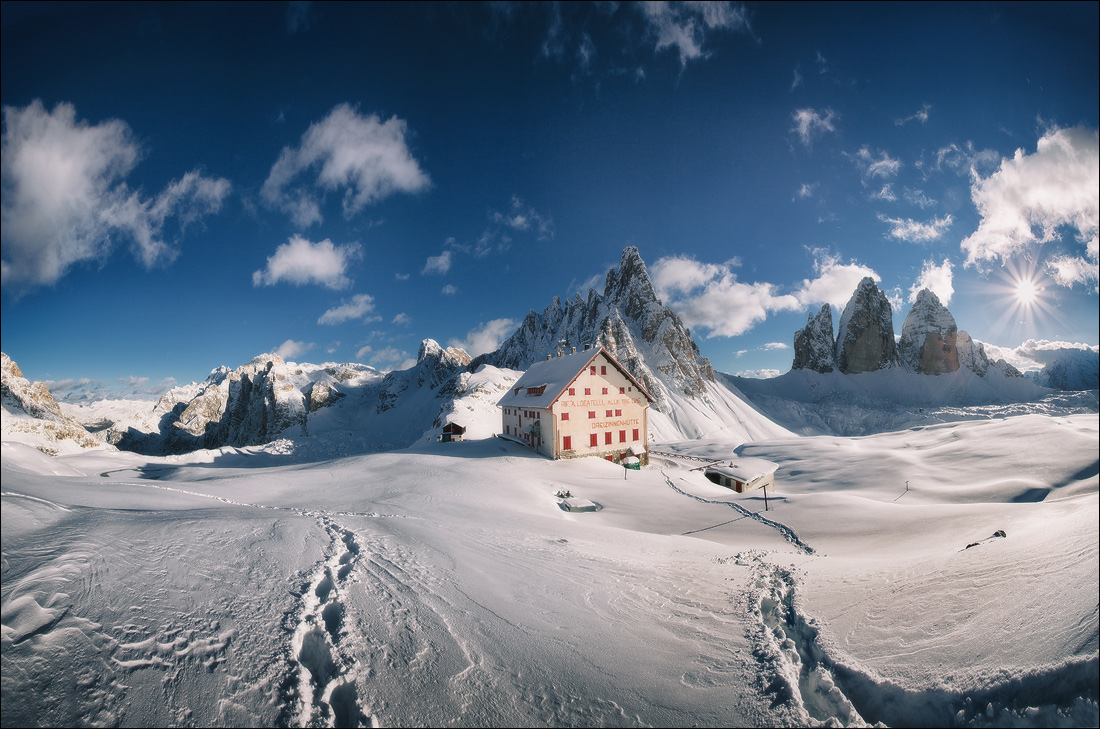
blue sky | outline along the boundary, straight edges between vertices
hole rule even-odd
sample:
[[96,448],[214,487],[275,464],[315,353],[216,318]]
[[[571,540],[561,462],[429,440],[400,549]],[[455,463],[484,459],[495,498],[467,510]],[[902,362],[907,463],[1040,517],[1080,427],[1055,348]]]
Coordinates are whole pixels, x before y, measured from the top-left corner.
[[63,397],[156,393],[274,350],[295,361],[360,361],[386,370],[409,362],[424,337],[482,352],[492,349],[529,311],[597,284],[628,245],[638,246],[665,301],[680,313],[717,369],[735,374],[789,370],[793,332],[826,301],[841,308],[862,276],[873,275],[894,301],[897,332],[916,290],[927,285],[947,301],[960,327],[1004,356],[1021,358],[1060,341],[1097,346],[1098,111],[1100,99],[1097,4],[430,4],[10,4],[3,4],[3,348],[32,379],[49,380]]

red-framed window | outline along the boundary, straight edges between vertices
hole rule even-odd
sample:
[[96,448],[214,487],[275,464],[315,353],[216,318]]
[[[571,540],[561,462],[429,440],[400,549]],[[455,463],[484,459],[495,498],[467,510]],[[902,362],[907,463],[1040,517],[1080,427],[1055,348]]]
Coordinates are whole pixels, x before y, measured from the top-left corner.
[[571,436],[565,435],[567,436],[563,436],[563,450],[569,450],[572,448],[571,443]]
[[569,420],[569,413],[567,412],[562,412],[560,416],[561,421]]
[[621,394],[625,394],[625,387],[620,387],[619,389],[619,393]]
[[596,365],[595,367],[594,365],[590,367],[590,374],[592,375],[596,375]]
[[612,444],[612,432],[610,431],[606,431],[605,434],[605,444],[608,445]]
[[590,447],[594,447],[598,446],[598,435],[595,433],[590,433]]
[[620,417],[622,414],[622,410],[620,409],[615,409],[615,415],[616,417]]
[[632,433],[632,437],[633,441],[638,441],[639,439],[639,429],[633,429]]
[[605,417],[612,417],[613,410],[609,409],[605,411]]
[[628,392],[631,392],[632,390],[632,386],[628,386],[627,389]]
[[621,443],[625,443],[626,441],[626,431],[624,430],[620,430],[619,433],[619,442]]
[[568,391],[569,396],[575,396],[575,388],[569,388]]
[[589,419],[594,419],[596,416],[596,412],[594,411],[588,411],[588,415]]
[[601,366],[601,375],[606,375],[607,373],[606,366]]
[[584,394],[587,395],[591,395],[591,388],[584,388]]
[[608,393],[608,388],[604,387],[603,389],[602,387],[602,393],[603,395],[607,395]]

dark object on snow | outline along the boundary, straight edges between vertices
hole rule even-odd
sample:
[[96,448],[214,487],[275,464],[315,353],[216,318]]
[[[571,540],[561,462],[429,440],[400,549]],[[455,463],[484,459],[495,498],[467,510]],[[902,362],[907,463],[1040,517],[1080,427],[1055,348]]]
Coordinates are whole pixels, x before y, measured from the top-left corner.
[[996,530],[998,531],[994,532],[993,537],[997,537],[1004,538],[1007,536],[1005,531],[1003,530]]
[[985,540],[968,544],[964,549],[968,549],[974,546],[977,546],[985,542],[995,538],[1004,538],[1007,536],[1005,530],[997,530],[990,537]]

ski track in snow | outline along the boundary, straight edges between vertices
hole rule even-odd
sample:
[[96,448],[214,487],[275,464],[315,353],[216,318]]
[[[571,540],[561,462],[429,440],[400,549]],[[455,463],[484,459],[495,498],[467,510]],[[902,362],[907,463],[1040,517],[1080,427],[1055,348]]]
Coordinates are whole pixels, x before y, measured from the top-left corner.
[[800,539],[794,530],[785,525],[762,516],[758,513],[753,512],[734,502],[716,501],[697,496],[687,492],[675,485],[669,475],[662,468],[661,472],[670,488],[682,495],[703,503],[726,506],[742,514],[778,531],[783,538],[805,554],[810,555],[814,554],[815,550]]
[[735,563],[753,567],[756,575],[744,598],[757,623],[753,641],[753,656],[759,667],[760,689],[772,698],[772,707],[787,706],[799,714],[799,722],[809,726],[1019,726],[1081,726],[1081,717],[1095,716],[1100,668],[1097,658],[1088,658],[994,682],[977,691],[955,692],[939,689],[909,690],[867,675],[828,655],[819,641],[820,630],[813,618],[801,614],[796,597],[797,578],[790,569],[766,561],[766,553],[754,550],[734,556]]

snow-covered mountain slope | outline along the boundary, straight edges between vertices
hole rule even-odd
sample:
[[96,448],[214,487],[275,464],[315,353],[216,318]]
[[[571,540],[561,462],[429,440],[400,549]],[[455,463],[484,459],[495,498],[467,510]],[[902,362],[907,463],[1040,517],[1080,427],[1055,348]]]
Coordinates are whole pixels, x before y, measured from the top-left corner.
[[1029,379],[1044,387],[1060,390],[1095,390],[1100,388],[1100,352],[1092,349],[1064,348],[1052,353],[1043,353],[1054,358],[1045,364],[1039,373],[1028,373]]
[[82,425],[79,421],[63,412],[45,384],[39,382],[31,383],[23,375],[17,364],[6,354],[0,352],[0,402],[2,406],[2,420],[0,424],[3,440],[24,442],[50,455],[103,446]]
[[475,364],[484,362],[507,369],[524,370],[534,362],[567,347],[604,346],[656,399],[650,414],[651,436],[658,441],[676,441],[722,434],[743,442],[760,438],[782,437],[786,430],[772,422],[724,382],[717,381],[709,360],[701,356],[697,346],[679,317],[659,300],[638,249],[630,246],[623,251],[619,266],[608,271],[603,294],[591,289],[586,299],[578,296],[564,304],[557,298],[540,313],[532,310],[514,334],[494,352],[475,359]]
[[1056,393],[1038,386],[1017,374],[1007,374],[997,366],[990,366],[983,378],[965,366],[954,372],[935,376],[919,374],[900,368],[850,375],[839,372],[820,373],[809,370],[794,370],[778,377],[764,380],[722,375],[774,421],[799,434],[865,435],[964,419],[999,417],[1034,412],[1061,415],[1099,412],[1100,404],[1096,392]]

